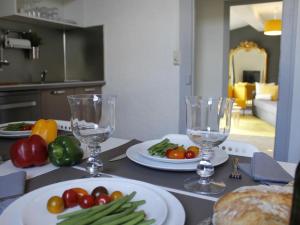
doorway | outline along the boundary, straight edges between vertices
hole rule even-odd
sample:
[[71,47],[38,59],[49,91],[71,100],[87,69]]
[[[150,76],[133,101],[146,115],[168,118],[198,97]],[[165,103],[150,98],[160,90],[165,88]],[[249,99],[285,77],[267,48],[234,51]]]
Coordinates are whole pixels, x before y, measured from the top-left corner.
[[231,139],[250,142],[261,150],[272,156],[274,148],[278,94],[279,67],[280,49],[280,32],[273,33],[277,35],[268,35],[268,23],[271,29],[275,29],[274,23],[281,23],[282,15],[282,1],[273,2],[237,5],[230,5],[230,45],[229,58],[228,97],[236,98],[233,110],[233,115],[231,133]]

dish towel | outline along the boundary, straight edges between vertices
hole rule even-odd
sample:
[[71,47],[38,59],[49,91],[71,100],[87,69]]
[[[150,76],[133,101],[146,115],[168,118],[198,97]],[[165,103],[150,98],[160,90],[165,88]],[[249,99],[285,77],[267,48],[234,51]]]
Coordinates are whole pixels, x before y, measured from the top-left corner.
[[23,194],[24,194],[25,188],[26,172],[22,171],[17,172],[13,173],[3,176],[0,176],[0,214],[2,214],[3,210],[10,204]]
[[239,163],[239,169],[240,169],[244,172],[250,176],[256,181],[261,182],[266,184],[273,183],[280,183],[284,184],[288,183],[293,180],[293,177],[284,170],[273,158],[266,154],[262,152],[256,152],[253,156],[251,163]]

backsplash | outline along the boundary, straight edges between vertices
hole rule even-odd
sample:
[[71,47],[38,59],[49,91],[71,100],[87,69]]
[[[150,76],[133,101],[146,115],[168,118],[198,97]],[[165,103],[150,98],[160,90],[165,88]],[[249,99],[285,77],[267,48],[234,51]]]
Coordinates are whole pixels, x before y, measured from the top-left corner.
[[47,69],[48,73],[46,79],[46,81],[52,82],[65,80],[65,78],[69,80],[103,80],[103,30],[101,26],[89,28],[66,31],[66,51],[67,49],[66,56],[66,73],[65,75],[64,62],[63,30],[54,29],[31,24],[27,24],[19,22],[14,22],[2,19],[0,19],[0,35],[2,35],[5,30],[13,30],[21,32],[25,32],[30,30],[37,33],[42,39],[42,44],[40,47],[39,59],[33,60],[29,58],[29,50],[5,48],[4,51],[4,59],[8,60],[10,64],[2,66],[2,70],[0,70],[0,83],[39,82],[41,72]]

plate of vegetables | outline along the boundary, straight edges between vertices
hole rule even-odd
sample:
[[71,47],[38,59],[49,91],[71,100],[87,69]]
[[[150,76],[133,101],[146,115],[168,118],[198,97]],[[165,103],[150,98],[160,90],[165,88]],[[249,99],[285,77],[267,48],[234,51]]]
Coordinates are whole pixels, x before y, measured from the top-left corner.
[[141,154],[145,157],[154,160],[169,163],[185,163],[196,162],[200,160],[200,148],[187,140],[183,142],[182,140],[180,143],[176,142],[171,142],[169,138],[164,138],[161,140],[153,140],[145,142],[144,141],[145,148],[142,149]]
[[0,136],[11,137],[25,137],[30,135],[31,133],[31,131],[35,122],[33,121],[22,121],[18,122],[14,122],[6,123],[0,125]]
[[156,192],[152,189],[126,179],[116,178],[92,178],[88,179],[82,179],[62,182],[54,184],[38,189],[27,194],[17,200],[11,205],[7,209],[4,213],[4,217],[9,218],[9,213],[13,214],[18,218],[18,222],[12,221],[8,221],[16,225],[26,224],[37,225],[58,224],[62,225],[75,224],[100,224],[106,225],[116,220],[116,224],[121,221],[121,224],[135,224],[134,221],[147,222],[147,224],[162,225],[168,216],[168,207],[166,201]]
[[[173,159],[161,158],[154,156],[150,156],[148,152],[149,148],[161,142],[165,139],[169,139],[169,142],[175,144],[179,146],[183,146],[187,148],[194,145],[192,141],[190,141],[187,135],[175,134],[167,135],[161,139],[153,140],[146,141],[132,146],[127,149],[126,154],[128,158],[134,162],[144,166],[156,169],[171,171],[194,171],[197,169],[197,165],[199,160],[199,156],[192,161],[188,161],[187,159]],[[217,166],[222,164],[226,162],[229,158],[228,154],[223,150],[217,147],[215,147],[214,155],[211,160],[213,166]],[[173,160],[172,163],[163,160]]]

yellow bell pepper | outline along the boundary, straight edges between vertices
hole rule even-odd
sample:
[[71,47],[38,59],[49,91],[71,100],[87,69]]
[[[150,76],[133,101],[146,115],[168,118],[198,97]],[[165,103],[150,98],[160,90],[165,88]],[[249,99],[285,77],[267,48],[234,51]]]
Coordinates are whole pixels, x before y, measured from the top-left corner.
[[57,124],[55,120],[47,120],[41,119],[37,121],[36,122],[32,129],[32,135],[38,135],[42,137],[46,142],[48,144],[56,139],[58,130],[57,128]]

